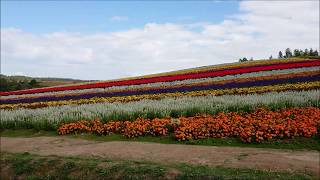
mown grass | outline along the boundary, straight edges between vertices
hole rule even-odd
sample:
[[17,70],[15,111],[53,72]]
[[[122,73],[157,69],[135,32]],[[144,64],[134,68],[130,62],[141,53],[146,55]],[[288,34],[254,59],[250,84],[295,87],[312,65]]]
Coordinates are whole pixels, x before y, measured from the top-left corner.
[[[159,136],[155,137],[151,136],[138,137],[134,138],[127,138],[121,135],[114,134],[103,136],[92,134],[83,133],[83,134],[66,135],[68,136],[66,137],[98,141],[102,141],[106,142],[111,141],[127,141],[146,142],[150,142],[166,144],[181,144],[194,145],[217,146],[226,146],[245,147],[264,148],[287,149],[297,150],[302,149],[312,150],[316,150],[320,151],[320,140],[319,136],[315,136],[311,138],[298,137],[293,139],[274,140],[270,141],[265,141],[261,143],[245,143],[241,142],[239,138],[211,138],[196,140],[184,141],[180,142],[175,140],[172,136]],[[56,131],[39,131],[31,129],[26,130],[4,130],[0,131],[0,136],[5,137],[28,137],[51,136],[59,136]]]
[[307,174],[283,172],[265,171],[250,169],[241,169],[220,167],[198,166],[183,164],[161,164],[143,161],[125,161],[115,160],[93,157],[70,157],[48,156],[42,156],[25,153],[2,153],[1,160],[1,179],[315,179],[317,178]]
[[59,134],[55,131],[42,131],[44,130],[39,131],[34,129],[14,130],[9,130],[10,129],[6,130],[1,130],[0,132],[0,136],[7,137],[30,137],[47,136],[56,136]]

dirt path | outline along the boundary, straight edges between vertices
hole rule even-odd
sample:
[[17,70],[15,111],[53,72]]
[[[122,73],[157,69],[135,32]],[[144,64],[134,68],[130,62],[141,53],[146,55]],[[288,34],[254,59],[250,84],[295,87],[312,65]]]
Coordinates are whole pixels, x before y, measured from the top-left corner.
[[204,165],[243,168],[253,168],[265,170],[274,170],[297,171],[311,173],[320,177],[320,167],[319,152],[315,151],[300,151],[253,148],[227,147],[200,146],[192,145],[163,144],[136,142],[101,142],[84,140],[65,137],[45,137],[23,138],[15,138],[1,137],[1,152],[28,152],[41,155],[76,156],[93,156],[104,157],[112,159],[131,160],[144,160],[165,163],[188,163],[198,165]]

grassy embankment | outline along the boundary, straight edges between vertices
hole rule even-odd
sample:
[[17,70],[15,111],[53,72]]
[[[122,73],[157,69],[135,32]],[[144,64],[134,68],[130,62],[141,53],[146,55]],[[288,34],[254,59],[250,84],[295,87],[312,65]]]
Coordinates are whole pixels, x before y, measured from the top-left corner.
[[97,179],[317,179],[307,174],[283,172],[264,171],[249,169],[240,169],[220,167],[195,166],[184,164],[161,164],[143,161],[118,161],[94,157],[66,157],[33,155],[28,153],[18,153],[14,154],[10,153],[2,153],[1,160],[1,179],[9,179],[13,178],[18,179]]

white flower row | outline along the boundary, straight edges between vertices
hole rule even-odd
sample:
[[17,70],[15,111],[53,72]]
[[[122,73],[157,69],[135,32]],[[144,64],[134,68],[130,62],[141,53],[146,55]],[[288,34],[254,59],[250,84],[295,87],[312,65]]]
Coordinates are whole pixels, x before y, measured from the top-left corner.
[[1,128],[20,127],[44,127],[49,126],[53,128],[57,128],[61,122],[69,122],[84,119],[93,119],[98,118],[106,120],[121,119],[121,116],[129,116],[137,114],[143,117],[147,117],[147,114],[151,112],[156,112],[157,116],[168,117],[173,112],[183,112],[192,108],[197,108],[203,112],[211,112],[226,111],[230,108],[254,107],[261,106],[269,106],[274,105],[280,107],[284,107],[288,103],[294,106],[303,106],[319,104],[320,98],[320,90],[311,90],[307,91],[298,91],[276,92],[272,92],[261,94],[238,95],[208,96],[192,97],[170,98],[166,98],[159,100],[143,100],[135,102],[121,103],[100,103],[94,104],[72,105],[34,109],[1,110],[0,109],[1,119]]
[[288,69],[280,70],[264,71],[248,73],[232,75],[228,75],[219,77],[214,77],[195,79],[190,79],[178,81],[166,82],[149,83],[145,84],[135,85],[115,86],[104,88],[97,88],[78,90],[70,90],[53,92],[39,93],[32,94],[16,95],[12,95],[1,97],[4,99],[23,97],[35,97],[45,95],[63,95],[63,94],[67,95],[67,94],[97,92],[104,92],[116,90],[127,90],[140,88],[155,87],[167,87],[175,85],[181,85],[193,83],[202,83],[218,81],[235,79],[240,78],[244,78],[255,77],[273,75],[278,75],[291,73],[295,73],[313,71],[319,70],[319,67],[308,67],[306,68],[300,68]]

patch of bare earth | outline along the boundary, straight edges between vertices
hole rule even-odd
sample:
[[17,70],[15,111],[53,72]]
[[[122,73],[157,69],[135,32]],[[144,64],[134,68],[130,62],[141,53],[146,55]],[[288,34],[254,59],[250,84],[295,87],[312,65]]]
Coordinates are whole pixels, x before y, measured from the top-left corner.
[[6,164],[1,163],[0,170],[0,179],[10,179],[11,175],[12,174],[13,174],[12,170],[9,168],[11,167]]
[[[214,167],[218,166],[222,167],[245,168],[278,171],[286,171],[310,173],[315,175],[320,176],[320,161],[319,152],[315,151],[300,150],[298,151],[290,150],[251,148],[202,146],[192,145],[163,144],[139,142],[126,142],[122,141],[106,142],[101,142],[84,140],[65,137],[45,137],[23,138],[17,138],[1,137],[1,151],[6,152],[29,152],[34,154],[45,155],[72,156],[94,156],[103,157],[111,159],[143,161],[149,161],[158,162],[163,164],[174,163],[185,163],[197,165],[206,165]],[[171,172],[174,174],[179,172]]]

